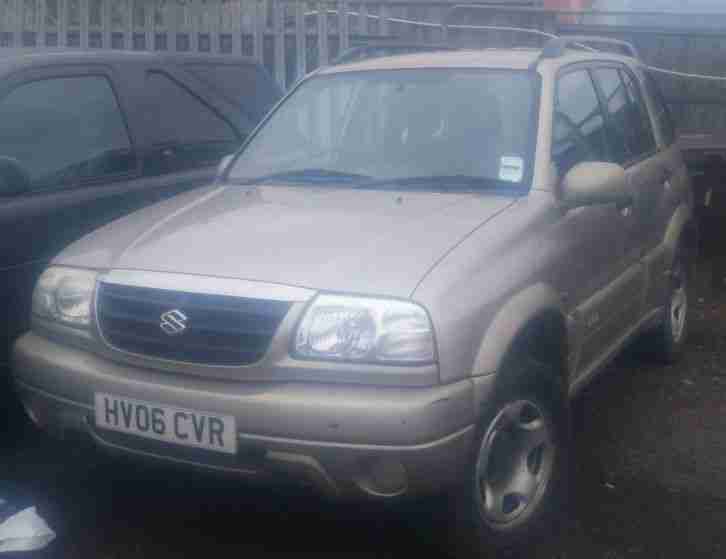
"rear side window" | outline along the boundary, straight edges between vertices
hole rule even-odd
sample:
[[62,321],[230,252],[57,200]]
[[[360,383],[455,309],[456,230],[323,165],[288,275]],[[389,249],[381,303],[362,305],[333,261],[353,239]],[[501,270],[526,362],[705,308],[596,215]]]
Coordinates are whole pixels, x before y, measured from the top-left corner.
[[184,86],[162,72],[148,72],[146,81],[147,91],[153,104],[152,110],[148,112],[147,122],[152,138],[152,149],[145,156],[144,169],[146,175],[155,175],[188,170],[216,165],[222,157],[237,150],[240,144],[240,139],[235,130],[226,120]]
[[605,122],[597,95],[590,75],[585,69],[563,75],[558,82],[554,116],[553,149],[552,158],[560,176],[564,176],[570,169],[581,162],[609,160],[605,132]]
[[29,176],[32,190],[45,190],[71,187],[89,180],[108,178],[114,175],[126,175],[136,170],[136,160],[118,103],[109,81],[103,76],[81,76],[64,78],[52,78],[26,83],[11,91],[0,103],[0,157],[14,159]]
[[661,90],[658,84],[651,74],[646,74],[646,81],[647,89],[653,101],[655,109],[655,118],[664,142],[666,146],[672,145],[676,139],[676,128],[674,123],[668,106],[666,103]]
[[232,104],[242,107],[243,111],[249,115],[251,119],[250,128],[259,121],[282,96],[282,92],[274,82],[263,69],[252,64],[204,64],[194,63],[185,66],[193,75],[210,87]]

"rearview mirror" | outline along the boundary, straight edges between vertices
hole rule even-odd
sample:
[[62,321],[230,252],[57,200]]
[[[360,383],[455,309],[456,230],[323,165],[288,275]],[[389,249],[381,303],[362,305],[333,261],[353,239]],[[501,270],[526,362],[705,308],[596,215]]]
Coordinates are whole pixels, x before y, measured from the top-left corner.
[[613,163],[597,162],[585,162],[577,165],[568,172],[562,181],[561,194],[563,204],[569,209],[578,207],[614,203],[619,205],[631,203],[632,195],[628,186],[625,170],[622,166]]
[[0,156],[0,197],[8,197],[22,194],[30,190],[31,186],[31,180],[29,175],[16,159],[4,156]]
[[230,154],[223,157],[218,164],[216,171],[215,178],[217,179],[221,179],[228,166],[230,165],[236,154]]

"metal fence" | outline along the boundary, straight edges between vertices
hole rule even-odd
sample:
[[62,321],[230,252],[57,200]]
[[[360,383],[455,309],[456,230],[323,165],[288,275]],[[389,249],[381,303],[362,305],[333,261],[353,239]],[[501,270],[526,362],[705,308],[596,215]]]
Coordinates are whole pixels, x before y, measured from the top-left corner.
[[[251,55],[263,61],[282,85],[288,85],[298,77],[333,58],[353,41],[359,41],[371,36],[410,36],[423,41],[441,39],[440,23],[451,3],[421,1],[414,3],[328,1],[264,0],[0,0],[0,47],[74,47],[86,49],[118,49]],[[414,19],[422,23],[405,23]]]
[[[555,11],[532,8],[492,7],[460,12],[449,19],[450,27],[443,26],[457,0],[23,0],[0,0],[0,47],[63,47],[239,54],[258,57],[284,88],[306,73],[330,61],[348,46],[367,42],[373,38],[401,38],[423,42],[457,41],[477,34],[481,46],[541,44],[539,40],[510,33],[482,33],[469,27],[480,25],[519,25],[561,34],[593,33],[633,41],[647,63],[676,71],[726,75],[726,14],[709,14]],[[726,128],[726,82],[710,82],[662,76],[660,79],[682,127],[703,129]]]

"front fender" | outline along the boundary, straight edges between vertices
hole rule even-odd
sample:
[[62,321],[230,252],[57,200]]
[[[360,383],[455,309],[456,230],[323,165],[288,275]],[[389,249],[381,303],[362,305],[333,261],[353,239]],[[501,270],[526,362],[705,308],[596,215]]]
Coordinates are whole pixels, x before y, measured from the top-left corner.
[[480,376],[492,374],[500,370],[504,359],[517,338],[524,330],[526,326],[532,323],[536,319],[548,313],[555,313],[562,318],[564,324],[566,324],[564,311],[561,300],[556,291],[549,285],[538,283],[522,290],[507,301],[499,310],[485,333],[477,354],[472,372],[473,376]]
[[677,209],[667,227],[663,243],[665,263],[667,270],[670,270],[677,251],[682,240],[688,233],[687,229],[691,224],[693,220],[693,211],[688,205],[682,204]]

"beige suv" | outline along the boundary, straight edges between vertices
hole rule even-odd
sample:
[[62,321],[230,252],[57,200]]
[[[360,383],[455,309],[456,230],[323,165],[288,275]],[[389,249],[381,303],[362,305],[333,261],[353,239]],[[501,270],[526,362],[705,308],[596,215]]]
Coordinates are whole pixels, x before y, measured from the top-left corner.
[[64,437],[83,434],[108,451],[264,480],[299,479],[328,495],[391,498],[450,490],[457,513],[452,515],[480,545],[509,546],[545,525],[563,495],[567,461],[569,401],[632,339],[645,333],[658,356],[672,361],[682,350],[687,328],[687,263],[693,238],[691,189],[667,109],[650,78],[637,59],[569,48],[565,40],[555,40],[543,50],[491,50],[409,54],[328,67],[303,80],[267,117],[213,185],[152,206],[105,226],[64,250],[42,276],[34,294],[33,328],[14,348],[14,376],[28,414],[43,428]]

